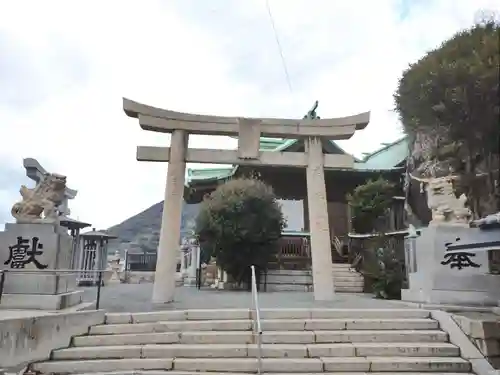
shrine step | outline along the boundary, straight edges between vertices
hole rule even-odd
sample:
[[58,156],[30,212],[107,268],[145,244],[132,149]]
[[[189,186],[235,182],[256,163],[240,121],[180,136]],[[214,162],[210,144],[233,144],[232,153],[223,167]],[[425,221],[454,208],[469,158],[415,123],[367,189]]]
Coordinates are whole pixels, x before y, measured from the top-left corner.
[[[264,372],[319,373],[327,371],[336,372],[394,372],[412,372],[467,373],[471,371],[471,366],[469,362],[461,358],[445,357],[324,357],[320,358],[262,358],[262,368]],[[53,373],[63,373],[67,374],[108,372],[142,370],[159,370],[219,372],[223,373],[234,372],[257,372],[258,360],[254,358],[153,358],[135,358],[133,359],[103,359],[68,361],[52,361],[36,363],[31,366],[32,371],[46,374]]]
[[335,292],[340,293],[363,293],[364,291],[364,286],[336,286],[335,288]]
[[[157,375],[255,375],[255,372],[203,372],[194,371],[149,370],[133,370],[129,371],[115,371],[105,372],[83,373],[77,375]],[[369,375],[429,375],[429,372],[370,372]],[[476,375],[471,373],[435,372],[432,372],[433,375]],[[308,372],[307,375],[339,375],[345,373],[333,372]],[[263,372],[262,375],[294,375],[297,373],[271,372]],[[349,375],[367,375],[367,372],[348,372]]]
[[[302,308],[292,308],[290,309],[260,309],[260,317],[262,320],[271,319],[376,319],[411,319],[430,318],[430,311],[419,309],[343,309],[321,308],[310,309]],[[106,313],[106,324],[120,324],[175,321],[229,320],[248,320],[253,318],[253,313],[251,309],[192,309],[188,310],[175,310],[135,313]]]
[[333,277],[336,278],[346,278],[353,279],[351,278],[359,279],[363,279],[363,278],[362,274],[355,271],[335,271],[334,269],[333,273]]
[[[214,344],[210,345],[202,344],[147,344],[141,345],[105,346],[101,347],[77,347],[55,350],[52,354],[52,359],[61,360],[104,359],[153,358],[230,358],[258,357],[258,347],[254,344]],[[403,356],[412,357],[448,357],[459,356],[459,348],[449,343],[377,343],[370,342],[366,343],[314,344],[283,344],[279,345],[267,344],[262,344],[262,357],[267,358],[297,358],[320,357],[348,357],[385,356],[399,357]]]
[[335,264],[334,262],[332,270],[335,290],[335,291],[339,292],[360,293],[364,292],[364,276],[353,268],[352,268],[350,264]]
[[[332,343],[391,342],[395,343],[434,342],[446,342],[448,338],[447,333],[437,330],[334,330],[330,331],[264,331],[262,337],[262,342],[267,344],[299,344]],[[157,344],[249,344],[254,343],[253,331],[199,331],[197,332],[173,332],[151,333],[120,334],[80,336],[73,338],[73,346],[111,346]]]
[[256,343],[257,337],[253,330],[253,312],[249,309],[201,310],[177,310],[142,313],[107,314],[105,324],[91,326],[89,334],[73,337],[71,347],[52,351],[50,360],[32,364],[29,370],[42,375],[84,374],[135,375],[167,375],[212,374],[228,375],[257,373],[260,353],[263,373],[272,374],[360,374],[428,373],[441,374],[470,374],[471,363],[460,357],[460,349],[448,341],[448,334],[440,329],[438,321],[432,319],[429,311],[408,309],[382,310],[342,309],[265,309],[261,310],[263,334],[261,348]]
[[[392,319],[262,319],[261,324],[263,331],[290,331],[299,330],[303,331],[326,330],[368,330],[379,329],[383,330],[398,329],[414,330],[431,329],[438,329],[439,325],[436,321],[428,318],[406,319],[401,319],[396,318]],[[158,332],[207,331],[248,331],[252,330],[253,324],[253,320],[210,320],[208,321],[167,321],[148,323],[118,324],[107,324],[94,326],[90,328],[90,335],[137,333]]]

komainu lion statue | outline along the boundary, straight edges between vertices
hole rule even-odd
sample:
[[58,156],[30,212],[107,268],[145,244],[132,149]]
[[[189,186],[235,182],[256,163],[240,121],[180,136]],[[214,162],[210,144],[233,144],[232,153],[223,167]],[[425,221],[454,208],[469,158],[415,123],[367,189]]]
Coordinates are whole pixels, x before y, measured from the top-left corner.
[[53,173],[48,173],[40,183],[33,189],[28,188],[24,185],[21,186],[20,193],[23,199],[19,202],[14,204],[12,208],[11,213],[18,223],[54,222],[58,220],[59,214],[58,207],[63,201],[66,188],[66,176]]
[[450,177],[433,178],[427,180],[428,185],[426,191],[427,189],[428,206],[432,212],[432,223],[441,222],[463,224],[468,224],[471,217],[471,211],[466,205],[467,197],[463,194],[456,198],[453,187],[453,176]]

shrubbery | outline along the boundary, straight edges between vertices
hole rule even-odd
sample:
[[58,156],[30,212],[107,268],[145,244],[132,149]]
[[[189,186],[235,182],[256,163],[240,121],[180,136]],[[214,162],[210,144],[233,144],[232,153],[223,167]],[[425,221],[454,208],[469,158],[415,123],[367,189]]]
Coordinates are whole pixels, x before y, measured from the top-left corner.
[[271,187],[255,178],[242,178],[229,181],[219,187],[202,202],[196,222],[196,232],[205,253],[216,258],[217,264],[229,274],[239,284],[250,281],[250,265],[255,265],[259,273],[266,270],[269,262],[275,259],[278,248],[278,241],[285,226],[285,222],[280,205]]

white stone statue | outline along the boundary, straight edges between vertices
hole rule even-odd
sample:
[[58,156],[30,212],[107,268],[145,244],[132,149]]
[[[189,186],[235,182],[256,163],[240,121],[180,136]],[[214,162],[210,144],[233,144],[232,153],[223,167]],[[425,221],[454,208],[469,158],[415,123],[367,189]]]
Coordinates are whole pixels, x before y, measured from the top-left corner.
[[58,208],[64,199],[66,188],[66,176],[53,173],[48,173],[44,178],[35,188],[31,189],[22,184],[20,189],[20,193],[23,199],[13,205],[11,212],[17,223],[38,223],[57,222],[59,218],[59,212]]
[[466,205],[467,197],[463,194],[457,198],[454,192],[453,185],[453,177],[442,177],[438,178],[430,178],[423,181],[427,184],[426,189],[428,206],[432,212],[432,223],[468,224],[471,217],[471,211]]
[[117,250],[114,255],[110,262],[111,274],[111,276],[109,282],[112,283],[120,283],[120,278],[119,273],[121,268],[120,261],[120,254],[118,250]]

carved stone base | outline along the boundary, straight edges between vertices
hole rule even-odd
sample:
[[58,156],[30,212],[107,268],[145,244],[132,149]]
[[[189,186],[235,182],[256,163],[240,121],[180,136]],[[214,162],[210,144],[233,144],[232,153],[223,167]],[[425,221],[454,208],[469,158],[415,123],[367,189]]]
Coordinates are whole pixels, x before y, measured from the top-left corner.
[[60,221],[59,217],[53,218],[43,218],[23,217],[18,217],[20,218],[16,218],[16,224],[44,224],[59,225]]
[[500,276],[489,274],[489,262],[487,252],[464,253],[459,257],[446,252],[446,243],[453,244],[459,239],[465,242],[480,243],[488,239],[488,235],[475,228],[469,228],[462,224],[440,224],[434,223],[421,230],[421,235],[415,239],[416,268],[411,270],[408,276],[409,288],[402,291],[402,301],[432,304],[445,304],[479,306],[493,305],[500,297]]
[[0,302],[0,309],[23,309],[56,310],[64,309],[82,303],[82,291],[76,291],[76,272],[67,272],[71,266],[73,238],[64,229],[57,225],[45,223],[41,224],[18,224],[6,223],[4,232],[0,232],[0,267],[5,273],[2,298]]
[[25,273],[7,273],[4,283],[4,288],[3,292],[6,294],[32,294],[53,295],[75,291],[77,285],[76,280],[76,273],[55,275],[55,274],[45,273],[33,273],[29,274]]
[[488,291],[480,291],[446,290],[433,290],[429,291],[417,290],[402,289],[402,300],[410,302],[429,304],[444,305],[469,306],[496,306],[498,302],[498,292],[492,289]]
[[54,295],[24,294],[3,294],[0,304],[0,309],[17,309],[40,310],[56,311],[72,307],[81,304],[83,301],[83,291],[75,291],[71,292]]

